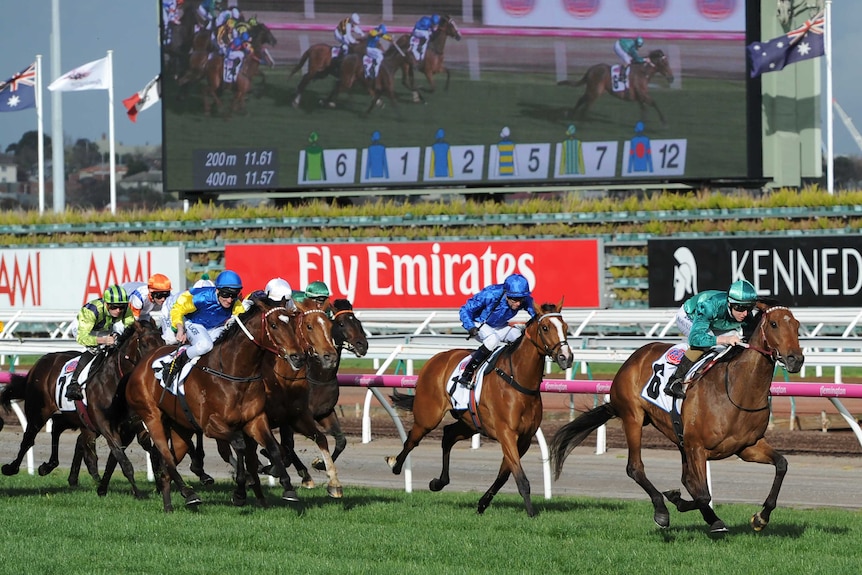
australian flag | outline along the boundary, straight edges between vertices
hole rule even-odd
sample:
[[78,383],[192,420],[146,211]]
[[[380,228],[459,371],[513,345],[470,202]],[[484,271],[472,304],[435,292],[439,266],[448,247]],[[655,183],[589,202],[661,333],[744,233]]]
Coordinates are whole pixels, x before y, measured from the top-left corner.
[[779,37],[765,42],[756,42],[747,46],[747,50],[751,64],[751,78],[756,77],[763,73],[781,70],[787,65],[804,60],[823,56],[825,52],[824,35],[825,20],[822,11],[814,18],[805,22],[802,26]]
[[36,77],[35,63],[19,73],[14,75],[3,83],[0,83],[0,112],[12,112],[35,107],[36,103],[36,95],[35,91]]

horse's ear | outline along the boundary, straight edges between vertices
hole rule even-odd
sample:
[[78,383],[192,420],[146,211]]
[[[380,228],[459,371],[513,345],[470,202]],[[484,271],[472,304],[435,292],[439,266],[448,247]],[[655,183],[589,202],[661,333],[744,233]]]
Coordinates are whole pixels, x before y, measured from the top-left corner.
[[562,311],[564,302],[564,296],[562,296],[557,306],[557,310],[560,311]]

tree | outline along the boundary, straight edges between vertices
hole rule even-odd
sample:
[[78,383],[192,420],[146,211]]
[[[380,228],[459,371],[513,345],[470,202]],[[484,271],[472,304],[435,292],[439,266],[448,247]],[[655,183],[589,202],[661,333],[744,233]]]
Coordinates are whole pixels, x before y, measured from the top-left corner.
[[[15,163],[17,167],[19,181],[26,181],[30,173],[35,172],[38,168],[38,131],[29,131],[24,133],[18,143],[10,144],[6,149],[6,154],[13,154]],[[45,158],[50,158],[52,154],[52,142],[50,136],[43,133],[44,154]]]

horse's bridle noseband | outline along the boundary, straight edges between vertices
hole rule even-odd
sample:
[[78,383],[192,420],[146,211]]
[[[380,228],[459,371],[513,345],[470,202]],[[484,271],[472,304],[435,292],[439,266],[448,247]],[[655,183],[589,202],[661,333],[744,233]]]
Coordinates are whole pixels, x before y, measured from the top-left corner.
[[[548,345],[547,341],[541,331],[537,330],[541,339],[541,347],[525,330],[525,335],[533,344],[539,350],[542,355],[549,357],[553,357],[558,349],[570,346],[566,338],[557,342],[552,346]],[[562,314],[558,312],[552,312],[536,316],[535,320],[537,324],[547,317],[560,317],[562,320]]]

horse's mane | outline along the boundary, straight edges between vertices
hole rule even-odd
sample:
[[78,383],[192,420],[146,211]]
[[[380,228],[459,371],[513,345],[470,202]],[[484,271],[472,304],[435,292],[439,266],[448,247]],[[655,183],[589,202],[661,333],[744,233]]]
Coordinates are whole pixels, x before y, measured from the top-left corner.
[[499,357],[510,356],[520,344],[524,338],[526,333],[526,328],[528,328],[537,321],[543,315],[549,313],[553,313],[557,311],[556,304],[550,303],[543,303],[540,307],[540,313],[537,313],[526,322],[524,331],[520,337],[505,348]]
[[353,307],[350,301],[346,299],[337,299],[332,301],[332,305],[335,310],[338,311],[352,310]]
[[237,320],[231,321],[229,324],[213,342],[215,344],[232,336],[236,332],[241,328],[237,325],[239,321],[245,322],[256,314],[263,311],[259,301],[266,296],[260,296],[255,292],[250,295],[247,301],[251,302],[252,305],[246,310],[237,316]]
[[655,49],[650,52],[648,56],[649,61],[650,60],[657,60],[663,58],[665,55],[662,49]]

